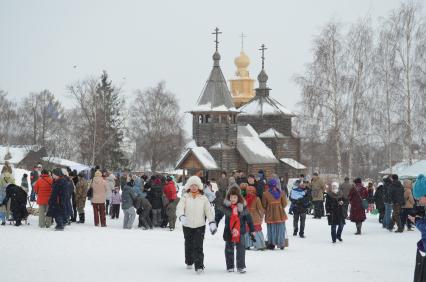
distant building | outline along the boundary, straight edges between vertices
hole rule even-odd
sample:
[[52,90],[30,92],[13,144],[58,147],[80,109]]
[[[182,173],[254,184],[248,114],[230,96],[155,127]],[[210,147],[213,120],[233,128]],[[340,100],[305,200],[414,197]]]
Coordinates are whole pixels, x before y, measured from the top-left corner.
[[41,162],[43,157],[47,156],[46,150],[42,147],[35,145],[0,145],[0,164],[4,164],[7,161],[15,167],[30,170],[36,165]]
[[263,67],[258,77],[259,87],[253,92],[253,81],[250,77],[247,68],[249,61],[248,57],[242,52],[235,62],[237,66],[237,78],[230,80],[232,95],[229,90],[220,67],[220,55],[216,44],[216,51],[213,56],[213,68],[195,107],[190,111],[193,117],[193,141],[180,158],[176,167],[194,172],[201,170],[205,171],[209,178],[218,177],[222,170],[229,172],[239,169],[248,174],[256,174],[261,168],[268,176],[274,173],[287,178],[296,177],[307,168],[300,163],[300,139],[292,128],[292,118],[296,115],[287,109],[269,95],[270,90],[267,86],[268,77]]

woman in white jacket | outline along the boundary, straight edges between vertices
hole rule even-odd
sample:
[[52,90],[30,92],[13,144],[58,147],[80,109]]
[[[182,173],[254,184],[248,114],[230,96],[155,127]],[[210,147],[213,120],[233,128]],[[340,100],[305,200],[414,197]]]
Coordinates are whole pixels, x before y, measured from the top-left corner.
[[186,183],[182,197],[177,207],[176,214],[182,224],[185,241],[185,262],[188,269],[191,269],[193,264],[195,265],[195,271],[199,274],[203,272],[204,268],[204,260],[203,245],[206,223],[206,218],[208,220],[211,234],[215,234],[217,230],[216,224],[214,221],[214,216],[209,202],[206,196],[203,195],[203,185],[200,178],[196,176],[191,176]]

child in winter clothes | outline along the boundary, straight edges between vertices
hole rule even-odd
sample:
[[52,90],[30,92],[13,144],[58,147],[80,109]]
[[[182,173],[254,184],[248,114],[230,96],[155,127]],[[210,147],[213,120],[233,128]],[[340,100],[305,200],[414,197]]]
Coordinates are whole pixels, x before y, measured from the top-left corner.
[[211,234],[215,234],[218,229],[214,220],[214,216],[209,202],[207,198],[203,193],[203,185],[200,178],[197,176],[191,176],[187,181],[184,192],[177,206],[176,214],[183,226],[183,229],[185,241],[185,262],[187,266],[187,269],[191,269],[193,264],[195,264],[195,271],[199,274],[203,273],[204,265],[204,261],[203,244],[206,226],[206,218],[208,220]]
[[255,250],[262,250],[266,249],[266,246],[263,232],[262,231],[262,225],[263,219],[265,212],[262,205],[260,198],[257,196],[257,192],[255,187],[249,185],[246,190],[247,194],[246,196],[247,206],[249,212],[252,218],[255,231],[255,236],[253,241],[249,233],[246,233],[244,237],[245,239],[245,244],[246,250],[253,246]]
[[247,224],[252,237],[254,237],[255,228],[254,227],[252,218],[247,208],[246,203],[240,192],[240,189],[236,187],[231,187],[224,202],[225,224],[223,238],[226,242],[225,247],[225,255],[227,270],[229,272],[234,272],[234,247],[236,250],[237,271],[241,273],[246,273],[245,256],[245,249],[244,236],[246,232]]
[[116,187],[113,192],[111,196],[111,203],[112,207],[111,214],[111,219],[119,218],[120,207],[121,201],[121,194],[119,193],[119,189],[120,188]]

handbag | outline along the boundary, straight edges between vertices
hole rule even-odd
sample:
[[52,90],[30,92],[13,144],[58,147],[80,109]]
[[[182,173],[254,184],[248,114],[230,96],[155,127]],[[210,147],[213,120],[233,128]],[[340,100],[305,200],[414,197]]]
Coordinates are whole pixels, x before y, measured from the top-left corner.
[[368,209],[369,204],[367,199],[362,199],[360,194],[356,187],[354,187],[355,191],[357,192],[358,196],[359,197],[361,201],[362,207],[364,210]]

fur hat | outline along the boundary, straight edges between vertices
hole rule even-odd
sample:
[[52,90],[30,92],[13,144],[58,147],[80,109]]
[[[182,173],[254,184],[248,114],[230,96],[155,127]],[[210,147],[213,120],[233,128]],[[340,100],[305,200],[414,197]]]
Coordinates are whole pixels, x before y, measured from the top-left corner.
[[420,174],[417,178],[414,187],[413,192],[413,196],[417,199],[422,198],[420,197],[426,196],[426,177],[422,174]]
[[191,189],[190,188],[191,185],[195,185],[199,187],[197,188],[202,191],[203,189],[203,185],[201,179],[197,176],[191,176],[187,181],[185,185],[185,190]]

